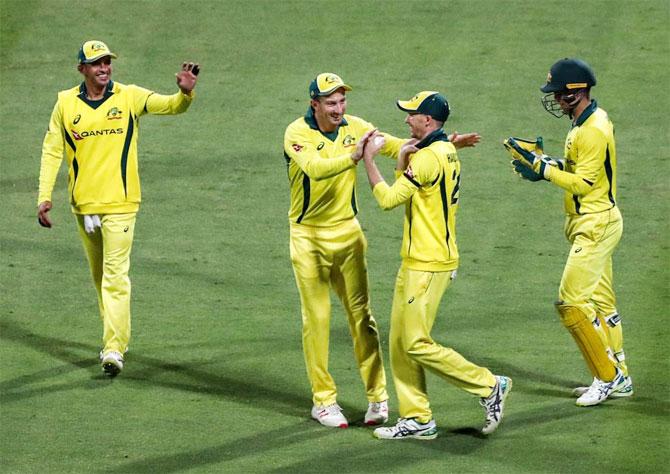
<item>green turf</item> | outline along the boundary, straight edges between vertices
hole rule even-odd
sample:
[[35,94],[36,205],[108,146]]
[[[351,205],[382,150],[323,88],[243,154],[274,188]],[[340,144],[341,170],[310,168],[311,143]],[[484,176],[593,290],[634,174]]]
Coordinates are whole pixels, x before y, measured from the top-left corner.
[[[0,470],[10,473],[109,472],[511,472],[528,473],[667,472],[668,420],[669,197],[668,74],[670,5],[667,1],[238,1],[119,1],[109,2],[0,0],[1,229],[0,386]],[[306,111],[308,81],[321,71],[335,71],[353,86],[347,110],[400,137],[408,132],[393,101],[427,88],[446,92],[454,111],[447,128],[482,133],[482,145],[462,152],[463,178],[458,233],[462,259],[458,281],[445,296],[433,336],[476,362],[513,377],[514,387],[502,429],[487,440],[476,435],[484,416],[475,399],[431,376],[429,391],[441,437],[431,442],[379,442],[360,424],[366,404],[342,310],[333,306],[331,367],[339,387],[339,401],[355,424],[348,430],[327,430],[309,419],[310,397],[301,351],[299,306],[288,254],[288,189],[281,142],[286,125]],[[57,92],[80,82],[74,65],[78,45],[88,38],[104,39],[118,55],[113,78],[164,92],[176,91],[173,75],[182,60],[195,59],[203,65],[196,100],[185,117],[145,117],[141,123],[140,160],[144,202],[138,219],[132,263],[134,333],[126,370],[113,382],[102,377],[97,361],[101,329],[93,289],[66,198],[64,167],[55,190],[54,228],[49,232],[36,226],[35,204],[41,142]],[[560,154],[569,121],[554,119],[541,109],[539,89],[553,60],[576,55],[590,61],[599,78],[594,95],[615,121],[619,162],[619,201],[625,220],[624,237],[615,256],[615,277],[636,396],[590,409],[575,408],[569,389],[589,379],[572,340],[557,320],[552,307],[568,247],[563,238],[561,192],[547,183],[523,184],[510,171],[501,142],[507,135],[544,136],[548,153]],[[360,219],[368,236],[373,308],[386,340],[394,277],[399,263],[402,211],[379,212],[360,169]],[[382,171],[391,179],[391,165],[384,161]],[[397,416],[392,385],[392,416]]]

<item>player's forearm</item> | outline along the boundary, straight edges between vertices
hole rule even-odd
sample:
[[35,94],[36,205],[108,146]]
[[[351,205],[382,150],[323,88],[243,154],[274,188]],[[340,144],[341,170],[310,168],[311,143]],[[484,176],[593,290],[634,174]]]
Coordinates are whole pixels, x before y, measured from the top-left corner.
[[292,157],[310,179],[317,181],[329,178],[337,175],[347,170],[356,166],[349,153],[338,157],[326,159],[321,158],[316,155],[308,158],[302,156],[296,159],[295,155]]
[[372,159],[364,159],[365,168],[368,178],[369,184],[374,191],[375,186],[380,183],[385,182],[374,160]]
[[402,145],[409,140],[405,139],[401,139],[386,133],[384,133],[385,142],[384,146],[380,149],[380,154],[390,157],[394,159],[398,159]]
[[153,93],[147,98],[146,109],[148,113],[158,115],[164,115],[179,114],[185,112],[189,107],[196,93],[192,92],[189,95],[185,94],[181,91],[171,95],[164,95]]
[[37,203],[38,205],[45,201],[51,201],[52,193],[60,166],[62,158],[56,158],[53,156],[43,153],[41,161],[39,181],[39,187]]
[[51,196],[62,160],[64,148],[63,139],[61,131],[60,121],[52,119],[42,145],[42,155],[40,169],[38,199],[38,204],[45,201],[51,201]]
[[588,194],[592,189],[593,182],[587,180],[579,175],[563,171],[556,167],[552,166],[546,168],[544,174],[546,179],[574,195],[581,196]]
[[373,194],[380,207],[385,210],[390,210],[408,201],[417,189],[410,181],[401,176],[391,187],[383,180],[373,187]]

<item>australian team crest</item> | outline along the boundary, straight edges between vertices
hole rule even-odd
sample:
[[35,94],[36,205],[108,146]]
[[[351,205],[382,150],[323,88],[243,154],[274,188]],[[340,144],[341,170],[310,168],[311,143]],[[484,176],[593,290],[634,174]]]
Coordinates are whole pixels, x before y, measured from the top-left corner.
[[116,107],[112,107],[107,113],[107,119],[110,120],[121,119],[122,117],[122,111]]

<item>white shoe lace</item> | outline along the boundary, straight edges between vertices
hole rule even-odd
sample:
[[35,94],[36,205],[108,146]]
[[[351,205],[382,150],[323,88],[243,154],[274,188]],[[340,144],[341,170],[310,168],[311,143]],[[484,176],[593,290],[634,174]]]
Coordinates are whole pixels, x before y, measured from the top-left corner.
[[395,426],[391,427],[390,430],[394,432],[398,432],[403,435],[410,434],[416,432],[418,427],[414,421],[410,419],[399,418]]
[[331,405],[321,407],[319,414],[321,416],[325,415],[326,416],[341,415],[342,411],[341,407],[336,403]]

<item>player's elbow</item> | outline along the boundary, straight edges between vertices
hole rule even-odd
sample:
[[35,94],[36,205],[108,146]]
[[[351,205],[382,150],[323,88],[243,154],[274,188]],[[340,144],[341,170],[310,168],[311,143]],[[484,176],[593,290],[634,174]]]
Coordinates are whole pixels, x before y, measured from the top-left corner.
[[590,193],[593,189],[593,183],[592,183],[584,179],[574,185],[573,188],[572,193],[577,196],[582,197]]
[[376,199],[379,205],[379,206],[382,210],[387,211],[391,210],[397,207],[398,203],[394,202],[394,200],[384,197]]
[[305,174],[309,177],[310,180],[315,181],[320,181],[326,179],[330,177],[327,173],[319,172],[316,170],[312,169],[308,167],[309,168],[305,170]]

